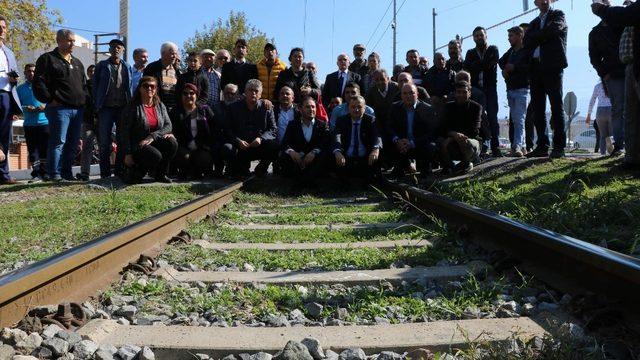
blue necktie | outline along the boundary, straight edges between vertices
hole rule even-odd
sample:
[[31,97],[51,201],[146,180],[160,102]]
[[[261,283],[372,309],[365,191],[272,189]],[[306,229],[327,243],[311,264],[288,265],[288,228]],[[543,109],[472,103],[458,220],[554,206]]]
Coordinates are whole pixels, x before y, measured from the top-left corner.
[[360,157],[359,153],[359,149],[360,143],[359,145],[360,140],[359,138],[358,129],[360,124],[358,123],[354,123],[353,126],[353,132],[354,132],[353,136],[354,152],[353,150],[354,156],[355,158]]
[[339,97],[342,97],[342,90],[344,78],[344,73],[340,72],[337,87],[337,92]]

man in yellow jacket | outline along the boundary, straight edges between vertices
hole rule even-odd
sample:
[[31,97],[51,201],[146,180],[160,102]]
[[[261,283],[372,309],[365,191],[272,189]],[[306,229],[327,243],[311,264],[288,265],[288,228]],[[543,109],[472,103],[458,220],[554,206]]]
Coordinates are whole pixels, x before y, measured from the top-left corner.
[[273,102],[277,102],[277,94],[275,94],[275,86],[280,72],[286,69],[286,64],[278,58],[278,53],[274,44],[267,43],[264,48],[264,58],[257,64],[259,79],[263,85],[263,89],[262,98]]

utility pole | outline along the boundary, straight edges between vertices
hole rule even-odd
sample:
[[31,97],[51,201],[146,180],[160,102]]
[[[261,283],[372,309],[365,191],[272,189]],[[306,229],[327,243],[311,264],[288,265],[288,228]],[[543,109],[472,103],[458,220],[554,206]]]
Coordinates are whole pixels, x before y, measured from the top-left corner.
[[393,66],[395,67],[397,60],[397,17],[396,0],[393,0],[393,21],[392,25],[393,31]]
[[523,0],[523,12],[525,12],[529,10],[529,5],[528,0]]
[[434,7],[432,11],[433,27],[433,59],[435,59],[436,47],[437,47],[436,42],[436,19],[437,13],[435,8]]
[[125,45],[125,51],[123,55],[123,59],[127,62],[128,44],[128,23],[129,1],[127,0],[120,0],[119,8],[120,12],[120,20],[119,35],[122,39]]

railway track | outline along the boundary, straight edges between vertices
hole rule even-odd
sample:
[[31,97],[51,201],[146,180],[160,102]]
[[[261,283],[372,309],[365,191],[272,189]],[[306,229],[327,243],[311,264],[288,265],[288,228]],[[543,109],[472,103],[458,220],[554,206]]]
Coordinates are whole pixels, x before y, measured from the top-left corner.
[[[187,359],[201,353],[218,359],[230,354],[265,352],[275,354],[291,340],[313,339],[332,352],[356,348],[375,355],[383,351],[405,352],[421,348],[436,352],[468,347],[470,341],[500,343],[539,338],[556,331],[553,321],[569,321],[559,304],[568,304],[572,294],[607,291],[622,308],[637,303],[640,286],[640,261],[557,234],[530,226],[399,183],[387,182],[383,193],[368,191],[317,192],[309,197],[277,192],[284,187],[276,181],[261,185],[237,183],[166,212],[0,278],[0,326],[12,326],[29,314],[41,316],[44,322],[74,328],[85,338],[98,344],[150,346],[159,358]],[[85,301],[91,296],[93,301],[58,310],[38,306]],[[448,227],[428,217],[429,213],[445,219]],[[316,350],[305,341],[311,357],[320,358]],[[424,351],[412,356],[428,358]],[[261,187],[268,195],[255,191]],[[327,359],[337,353],[327,352]]]

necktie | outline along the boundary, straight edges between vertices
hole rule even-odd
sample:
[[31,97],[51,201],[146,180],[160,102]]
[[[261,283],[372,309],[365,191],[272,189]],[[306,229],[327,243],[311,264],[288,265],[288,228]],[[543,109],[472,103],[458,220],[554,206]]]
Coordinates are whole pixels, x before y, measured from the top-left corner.
[[360,143],[359,135],[358,133],[359,123],[354,123],[353,126],[353,141],[354,149],[353,153],[355,158],[360,157],[359,149]]
[[337,93],[339,97],[342,97],[342,92],[344,77],[344,73],[340,72],[337,87]]

